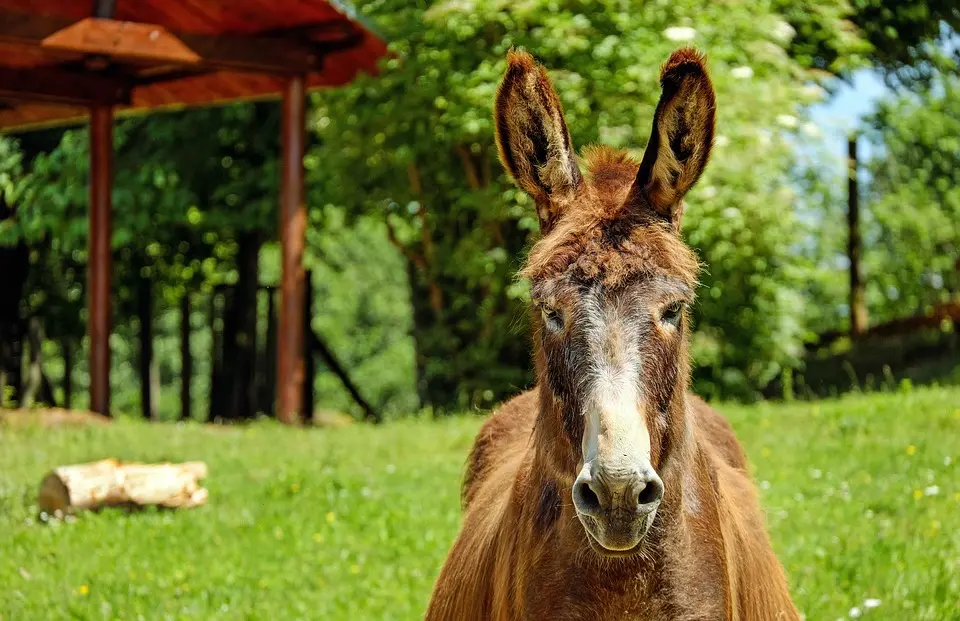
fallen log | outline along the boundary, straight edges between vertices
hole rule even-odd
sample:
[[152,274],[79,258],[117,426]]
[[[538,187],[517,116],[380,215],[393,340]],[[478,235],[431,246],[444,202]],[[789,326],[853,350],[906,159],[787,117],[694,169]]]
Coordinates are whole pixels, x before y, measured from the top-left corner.
[[190,508],[205,504],[209,492],[198,482],[207,476],[207,467],[204,462],[190,462],[179,464],[157,464],[125,463],[111,458],[91,463],[58,467],[46,475],[39,488],[38,503],[40,510],[52,514],[71,514],[83,510],[92,510],[113,506],[131,506],[140,507],[153,505],[170,508]]

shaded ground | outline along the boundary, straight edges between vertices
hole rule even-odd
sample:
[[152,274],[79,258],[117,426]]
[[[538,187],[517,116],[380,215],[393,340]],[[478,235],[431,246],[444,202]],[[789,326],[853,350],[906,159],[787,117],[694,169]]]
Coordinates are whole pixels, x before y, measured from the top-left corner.
[[[377,427],[357,425],[344,429],[297,430],[266,423],[218,430],[197,425],[152,425],[122,421],[106,426],[64,427],[0,426],[0,586],[0,619],[253,619],[421,619],[433,580],[459,524],[459,478],[479,418],[463,418],[439,422],[408,421]],[[755,467],[776,548],[789,573],[796,600],[808,620],[850,618],[851,609],[859,607],[865,619],[946,620],[960,617],[960,389],[919,389],[905,393],[852,396],[828,402],[724,408],[737,428]],[[186,512],[105,512],[81,517],[71,524],[38,521],[33,500],[41,476],[54,465],[106,457],[148,461],[204,459],[210,466],[210,505]],[[880,601],[877,608],[863,609],[867,599]]]

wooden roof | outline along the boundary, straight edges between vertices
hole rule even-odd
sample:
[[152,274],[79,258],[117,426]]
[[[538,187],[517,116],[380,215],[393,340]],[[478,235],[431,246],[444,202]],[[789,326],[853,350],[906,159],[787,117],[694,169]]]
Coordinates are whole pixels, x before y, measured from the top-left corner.
[[278,96],[288,74],[305,73],[308,88],[344,85],[361,72],[375,73],[378,60],[386,53],[386,44],[344,9],[327,0],[0,0],[0,130],[13,131],[74,122],[84,119],[91,105],[110,104],[122,111],[188,106]]

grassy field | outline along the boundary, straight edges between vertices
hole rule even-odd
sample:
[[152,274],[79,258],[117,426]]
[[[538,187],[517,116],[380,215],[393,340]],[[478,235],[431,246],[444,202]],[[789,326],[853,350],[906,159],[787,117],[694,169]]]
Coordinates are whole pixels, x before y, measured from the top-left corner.
[[[378,428],[359,426],[343,430],[294,430],[267,423],[231,429],[122,422],[109,427],[76,429],[0,428],[0,620],[65,619],[415,619],[422,616],[433,581],[459,523],[458,490],[463,461],[480,419],[463,417],[439,422],[407,421]],[[853,395],[832,402],[724,407],[745,444],[755,468],[776,550],[788,571],[796,601],[808,619],[949,620],[960,616],[960,389],[920,389],[904,394]],[[180,513],[151,511],[129,514],[117,510],[83,516],[71,523],[41,522],[33,502],[37,483],[51,466],[109,456],[146,461],[204,459],[211,465],[209,506]]]

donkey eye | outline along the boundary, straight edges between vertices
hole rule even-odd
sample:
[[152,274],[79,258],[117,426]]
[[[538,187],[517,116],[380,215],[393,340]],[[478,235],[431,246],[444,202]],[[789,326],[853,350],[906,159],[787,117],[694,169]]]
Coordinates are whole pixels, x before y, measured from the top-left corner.
[[674,326],[679,326],[683,308],[683,303],[677,302],[665,308],[661,314],[661,322]]
[[547,306],[541,306],[542,317],[547,328],[553,331],[561,331],[563,328],[563,321],[559,312]]

